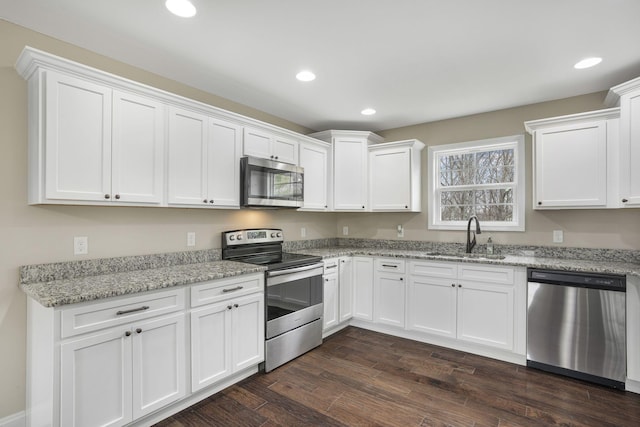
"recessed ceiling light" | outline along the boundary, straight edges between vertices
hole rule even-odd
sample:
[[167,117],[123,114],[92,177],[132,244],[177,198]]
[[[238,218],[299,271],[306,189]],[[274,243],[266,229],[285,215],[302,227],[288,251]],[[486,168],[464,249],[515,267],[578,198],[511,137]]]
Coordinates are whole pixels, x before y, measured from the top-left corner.
[[602,58],[596,57],[589,57],[591,58],[586,58],[580,61],[574,65],[574,68],[579,69],[583,69],[592,67],[598,64],[602,61]]
[[376,110],[372,108],[367,108],[361,111],[362,116],[363,115],[374,115],[376,112]]
[[306,82],[313,81],[316,77],[316,76],[313,72],[306,70],[299,72],[296,76],[296,78],[300,81]]
[[175,15],[186,18],[195,16],[196,12],[195,6],[188,0],[166,0],[165,5],[168,10]]

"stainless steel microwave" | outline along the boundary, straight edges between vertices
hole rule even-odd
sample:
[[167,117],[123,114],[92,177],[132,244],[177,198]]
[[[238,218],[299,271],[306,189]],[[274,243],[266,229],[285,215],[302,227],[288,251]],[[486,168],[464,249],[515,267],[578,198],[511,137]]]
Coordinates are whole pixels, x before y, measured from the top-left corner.
[[292,164],[254,157],[246,156],[241,158],[240,168],[241,178],[241,203],[243,207],[262,207],[297,208],[302,207],[304,198],[304,179],[303,168]]

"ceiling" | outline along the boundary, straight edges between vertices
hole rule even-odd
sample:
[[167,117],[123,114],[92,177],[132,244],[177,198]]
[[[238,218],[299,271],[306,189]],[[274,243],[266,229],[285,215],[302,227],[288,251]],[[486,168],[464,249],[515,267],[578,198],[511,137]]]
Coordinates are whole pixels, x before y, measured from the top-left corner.
[[[0,0],[0,18],[246,105],[315,130],[335,129],[382,130],[600,91],[640,75],[640,0],[224,0],[191,0],[199,12],[193,19],[178,18],[167,11],[162,0]],[[602,57],[604,62],[593,68],[575,71],[573,64],[589,55]],[[295,74],[302,69],[313,69],[318,79],[307,83],[296,81]],[[360,111],[368,106],[378,111],[374,116],[361,116]]]

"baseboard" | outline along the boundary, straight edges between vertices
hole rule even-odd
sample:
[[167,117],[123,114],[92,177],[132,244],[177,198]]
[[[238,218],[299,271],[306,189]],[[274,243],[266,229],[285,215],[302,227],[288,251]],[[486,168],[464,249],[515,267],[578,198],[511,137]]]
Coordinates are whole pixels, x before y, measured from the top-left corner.
[[22,411],[17,413],[0,419],[0,427],[26,427],[26,416],[24,411]]
[[632,379],[627,378],[625,383],[626,391],[627,391],[640,394],[640,381],[630,380]]

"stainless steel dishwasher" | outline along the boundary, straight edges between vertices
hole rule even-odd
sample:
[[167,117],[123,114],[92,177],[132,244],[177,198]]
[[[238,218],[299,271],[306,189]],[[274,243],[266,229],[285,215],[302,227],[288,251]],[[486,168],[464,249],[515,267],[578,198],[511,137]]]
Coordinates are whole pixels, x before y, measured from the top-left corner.
[[620,389],[625,389],[626,368],[626,276],[534,269],[528,269],[527,350],[527,366],[581,379]]

